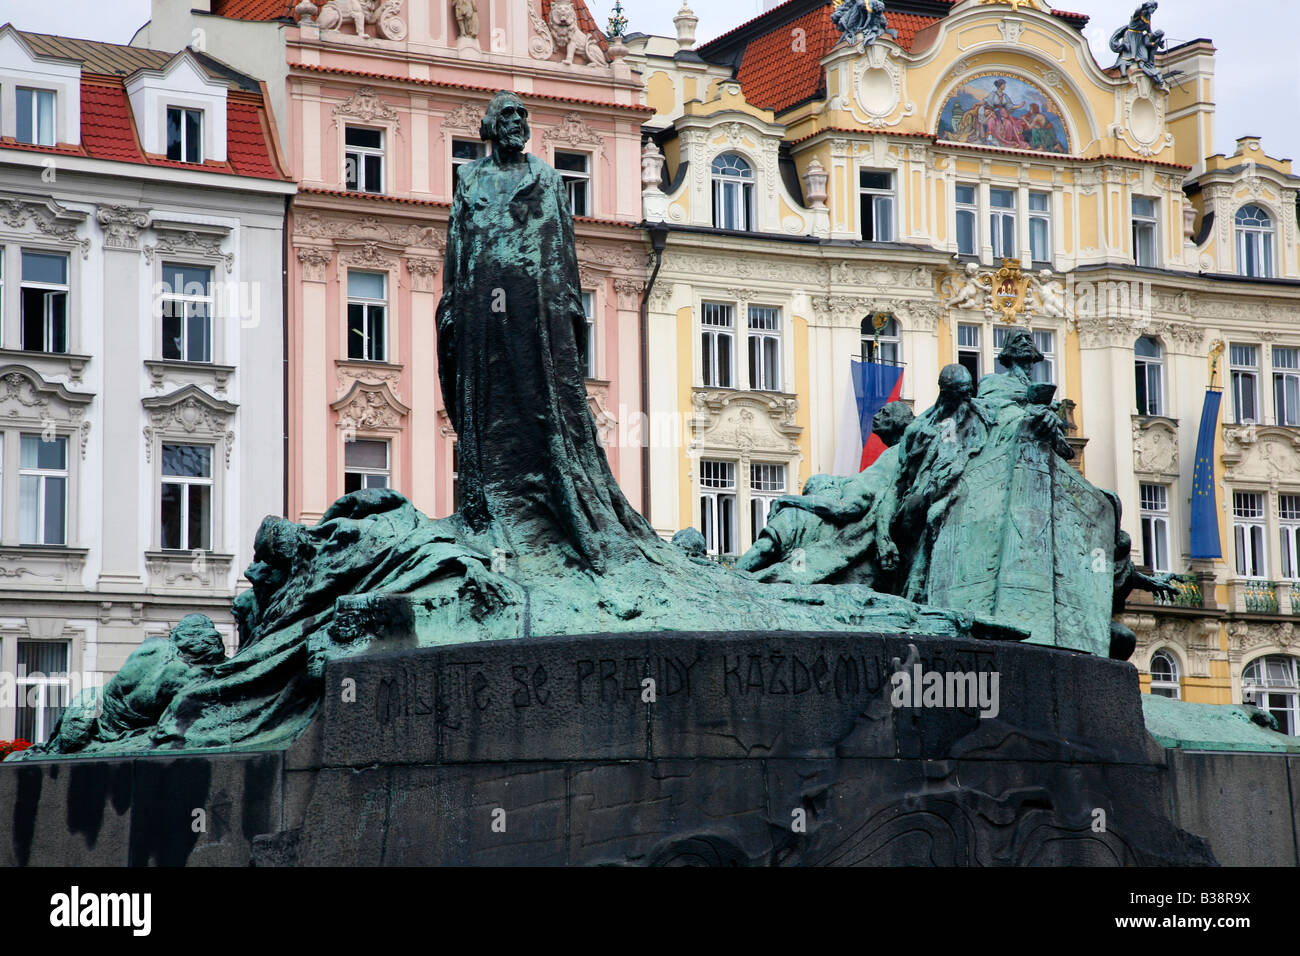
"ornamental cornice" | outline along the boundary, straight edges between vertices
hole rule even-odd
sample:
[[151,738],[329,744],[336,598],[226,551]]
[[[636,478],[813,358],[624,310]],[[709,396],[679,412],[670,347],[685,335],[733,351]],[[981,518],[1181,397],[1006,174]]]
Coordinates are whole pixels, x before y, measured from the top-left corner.
[[445,249],[445,234],[436,227],[389,221],[375,216],[331,216],[313,212],[295,216],[294,239],[306,239],[385,243],[402,248],[420,248],[441,251]]
[[410,409],[396,397],[387,383],[374,384],[358,380],[354,382],[346,394],[329,407],[338,414],[337,427],[347,435],[365,431],[396,431],[401,429],[401,419],[409,414]]
[[64,207],[51,197],[35,197],[0,191],[0,226],[13,230],[34,231],[51,239],[79,246],[83,260],[88,257],[92,244],[90,238],[77,235],[79,228],[88,219],[89,213]]
[[340,125],[340,117],[354,119],[369,123],[379,121],[392,125],[401,136],[400,118],[397,110],[382,101],[377,91],[370,87],[359,87],[348,99],[334,108],[332,114],[335,127]]
[[96,211],[96,220],[104,230],[104,242],[106,247],[134,250],[139,249],[139,238],[141,231],[149,225],[149,213],[145,210],[122,204],[100,205]]
[[560,144],[575,147],[587,146],[596,147],[599,153],[604,154],[604,137],[589,126],[577,111],[566,114],[560,124],[545,131],[542,138],[544,144]]

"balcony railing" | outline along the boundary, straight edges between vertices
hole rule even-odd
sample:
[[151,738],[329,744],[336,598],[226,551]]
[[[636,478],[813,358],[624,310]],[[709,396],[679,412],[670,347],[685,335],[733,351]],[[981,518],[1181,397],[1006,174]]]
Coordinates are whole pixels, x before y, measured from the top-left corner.
[[[1280,589],[1278,582],[1265,580],[1248,580],[1241,583],[1245,611],[1249,613],[1270,614],[1280,614],[1280,603],[1279,599]],[[1294,590],[1292,596],[1294,608]]]
[[1154,603],[1164,606],[1200,609],[1205,606],[1199,581],[1193,574],[1185,574],[1174,577],[1171,583],[1179,590],[1176,596],[1167,596],[1159,593],[1153,596]]

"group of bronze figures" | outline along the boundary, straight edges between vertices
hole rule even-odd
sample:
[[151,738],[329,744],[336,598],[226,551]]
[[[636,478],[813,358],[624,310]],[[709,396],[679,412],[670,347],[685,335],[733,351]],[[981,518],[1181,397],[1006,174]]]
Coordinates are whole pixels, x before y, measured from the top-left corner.
[[627,501],[613,477],[587,402],[581,362],[586,331],[568,197],[557,171],[524,151],[529,135],[526,106],[504,90],[491,101],[481,128],[493,151],[460,173],[450,219],[443,295],[437,314],[439,369],[445,406],[458,435],[463,506],[447,518],[429,519],[396,491],[372,488],[343,496],[312,526],[268,516],[257,531],[248,588],[233,603],[240,648],[228,658],[211,620],[187,616],[166,639],[147,639],[104,688],[85,691],[68,708],[50,740],[23,757],[279,746],[303,731],[319,707],[325,661],[378,649],[536,636],[718,630],[749,632],[867,632],[1030,641],[1127,658],[1133,638],[1110,619],[1131,588],[1169,586],[1135,572],[1119,524],[1118,499],[1091,486],[1065,460],[1073,454],[1051,399],[1055,386],[1032,380],[1040,355],[1027,329],[1011,330],[999,359],[1006,371],[975,382],[960,364],[942,369],[936,405],[915,417],[901,401],[884,406],[874,427],[889,449],[859,476],[810,478],[801,496],[782,497],[760,539],[734,570],[662,539]]

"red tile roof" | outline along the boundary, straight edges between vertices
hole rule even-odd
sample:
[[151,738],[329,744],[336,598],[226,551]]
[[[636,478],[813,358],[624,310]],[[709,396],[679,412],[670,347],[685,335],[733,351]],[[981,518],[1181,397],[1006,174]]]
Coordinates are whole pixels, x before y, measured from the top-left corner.
[[40,147],[4,141],[0,148],[31,150],[161,167],[196,170],[265,179],[291,180],[288,174],[279,169],[271,151],[269,126],[260,96],[231,91],[227,99],[227,162],[206,162],[200,166],[171,160],[143,152],[122,77],[83,74],[81,85],[81,141],[79,146]]
[[[751,40],[746,46],[736,76],[749,103],[778,112],[815,97],[822,91],[824,76],[820,61],[841,39],[827,12],[828,2]],[[886,16],[889,26],[897,30],[899,45],[909,51],[918,32],[938,22],[940,18],[887,12]]]
[[[342,75],[452,89],[466,90],[491,94],[498,92],[498,87],[488,87],[431,79],[380,73],[289,61],[288,67],[322,73]],[[543,100],[552,102],[571,103],[595,106],[610,110],[620,110],[647,113],[655,113],[654,108],[640,104],[620,103],[532,92],[519,92],[524,100]]]
[[[785,19],[796,4],[807,5],[807,0],[787,0],[700,46],[697,51],[707,60],[714,53],[725,57],[744,45],[736,76],[749,103],[778,112],[822,94],[824,79],[819,60],[840,41],[839,30],[829,21],[833,0],[825,0],[793,19]],[[917,34],[943,18],[886,10],[887,24],[898,31],[898,43],[906,51],[911,51]],[[763,22],[771,23],[771,27],[747,40],[733,35]],[[1087,16],[1052,9],[1055,16],[1087,23]],[[803,30],[802,49],[795,49],[795,29]],[[951,7],[959,0],[946,0]]]
[[[266,21],[292,17],[292,10],[295,5],[294,0],[212,0],[212,14],[227,18],[256,21]],[[323,6],[324,0],[319,5]]]

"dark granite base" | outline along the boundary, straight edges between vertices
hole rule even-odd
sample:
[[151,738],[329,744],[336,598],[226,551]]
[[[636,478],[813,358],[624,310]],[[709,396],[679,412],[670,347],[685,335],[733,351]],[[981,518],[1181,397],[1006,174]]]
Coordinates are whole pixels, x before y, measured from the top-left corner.
[[[859,865],[1202,865],[1216,862],[1207,841],[1174,826],[1170,809],[1211,837],[1217,815],[1213,792],[1182,785],[1143,728],[1136,671],[1128,664],[1030,645],[872,635],[722,634],[530,639],[377,654],[329,664],[322,709],[308,733],[285,752],[20,762],[0,765],[0,865],[570,864]],[[976,709],[895,708],[889,699],[893,659],[905,660],[915,643],[924,669],[998,674],[1000,713],[986,720]],[[1276,808],[1278,840],[1295,813],[1288,802]]]

